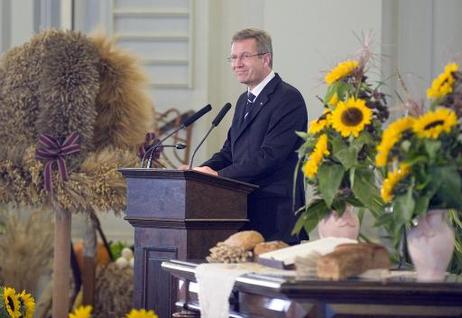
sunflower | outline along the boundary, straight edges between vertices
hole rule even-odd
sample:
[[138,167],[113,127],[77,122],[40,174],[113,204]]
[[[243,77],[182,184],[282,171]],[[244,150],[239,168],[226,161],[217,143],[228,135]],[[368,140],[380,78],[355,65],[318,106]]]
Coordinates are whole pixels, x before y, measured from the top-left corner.
[[318,133],[324,129],[327,125],[328,123],[327,119],[323,118],[325,119],[318,118],[318,119],[311,121],[309,125],[308,132],[308,133],[313,135]]
[[147,311],[144,309],[139,310],[133,309],[126,315],[126,318],[158,318],[158,316],[151,310]]
[[350,98],[346,102],[340,101],[337,106],[332,115],[332,125],[334,129],[340,133],[343,137],[347,137],[351,135],[357,137],[361,131],[365,128],[365,126],[371,123],[372,119],[372,111],[366,105],[364,100],[360,99]]
[[395,170],[388,172],[387,177],[384,181],[380,192],[382,198],[385,203],[390,203],[393,197],[393,192],[396,185],[408,175],[410,171],[410,167],[409,166],[405,164],[401,164],[397,170]]
[[418,118],[415,122],[413,126],[413,130],[417,135],[418,137],[423,138],[437,139],[442,132],[449,133],[454,126],[456,125],[457,121],[457,117],[454,111],[447,108],[439,108],[434,111],[430,111],[424,114]]
[[322,134],[319,138],[312,153],[310,154],[309,158],[302,168],[303,172],[306,177],[311,179],[315,177],[317,173],[320,163],[325,155],[329,155],[328,146],[328,139],[326,134]]
[[79,307],[75,309],[73,313],[70,313],[68,318],[90,318],[91,316],[92,306],[79,306]]
[[359,64],[358,61],[354,60],[348,60],[337,64],[325,77],[325,82],[329,85],[349,75],[357,68]]
[[414,121],[414,117],[405,117],[397,120],[392,123],[384,130],[380,144],[377,147],[376,163],[377,167],[383,167],[387,164],[388,156],[390,151],[393,147],[399,140],[403,132],[412,128]]
[[330,123],[330,121],[332,113],[330,109],[325,108],[322,115],[317,119],[310,122],[309,124],[308,133],[314,135],[320,132],[327,127]]
[[453,91],[453,86],[455,79],[453,73],[458,71],[458,65],[455,63],[451,63],[446,66],[444,72],[440,74],[437,78],[434,79],[431,86],[427,91],[427,97],[430,99],[435,100],[443,97],[449,94]]
[[7,311],[10,317],[15,318],[20,317],[20,310],[19,301],[14,288],[6,287],[4,287],[3,292],[3,297],[4,307]]
[[32,318],[35,311],[35,302],[33,297],[29,294],[24,291],[22,291],[18,296],[19,302],[20,302],[22,306],[20,307],[24,308],[23,317],[28,318]]

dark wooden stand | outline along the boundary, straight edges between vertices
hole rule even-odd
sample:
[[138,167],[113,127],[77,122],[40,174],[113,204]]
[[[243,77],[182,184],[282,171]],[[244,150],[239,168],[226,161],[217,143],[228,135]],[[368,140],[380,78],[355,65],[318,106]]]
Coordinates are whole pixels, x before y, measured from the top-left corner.
[[134,237],[135,249],[134,307],[152,309],[162,318],[172,316],[175,301],[177,294],[177,284],[173,277],[167,272],[161,269],[161,262],[172,259],[204,259],[208,254],[208,250],[216,244],[239,230],[247,221],[247,196],[256,186],[226,178],[217,177],[193,171],[124,168],[120,170],[127,182],[127,209],[125,218],[135,229]]

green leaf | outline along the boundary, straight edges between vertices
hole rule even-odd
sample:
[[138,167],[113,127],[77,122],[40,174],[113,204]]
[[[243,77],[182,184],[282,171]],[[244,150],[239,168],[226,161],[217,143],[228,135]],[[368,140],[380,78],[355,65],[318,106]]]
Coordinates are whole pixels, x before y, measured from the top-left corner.
[[359,151],[363,146],[365,144],[372,144],[372,137],[369,132],[365,131],[363,131],[358,137],[353,140],[352,145],[354,147]]
[[358,211],[358,218],[361,225],[364,217],[364,216],[367,211],[367,209],[365,208],[359,208]]
[[408,152],[412,144],[411,143],[409,140],[404,140],[403,142],[402,140],[401,147],[402,148],[404,152]]
[[337,83],[332,83],[334,84],[329,85],[324,96],[324,102],[327,103],[332,96],[336,93],[337,89]]
[[338,164],[333,164],[323,163],[319,168],[318,174],[319,186],[319,191],[327,206],[331,207],[332,202],[337,192],[343,178],[344,172],[345,172],[342,166]]
[[393,218],[392,213],[383,213],[381,214],[376,216],[375,218],[375,222],[374,226],[380,226],[384,227],[389,233],[393,223]]
[[342,138],[332,138],[331,141],[333,153],[334,158],[341,162],[345,169],[347,170],[354,166],[357,162],[357,158],[358,150],[356,147],[351,147],[344,142]]
[[346,198],[345,201],[355,207],[364,207],[364,204],[355,197],[354,196],[350,196]]
[[412,193],[412,187],[409,187],[405,194],[398,196],[396,196],[395,201],[393,206],[394,210],[393,213],[395,217],[395,221],[399,224],[410,224],[415,215],[414,216],[415,202]]
[[428,211],[430,201],[433,194],[428,194],[430,195],[423,196],[419,196],[415,201],[415,205],[414,212],[416,217],[420,216],[424,214]]
[[[392,244],[395,248],[395,249],[399,249],[400,244],[402,239],[402,233],[406,230],[404,224],[396,224],[393,232],[391,232]],[[406,244],[405,242],[404,244]]]
[[462,209],[462,193],[461,189],[462,185],[460,174],[455,166],[447,166],[434,169],[432,174],[434,179],[440,181],[440,185],[438,190],[436,194],[439,200],[448,208]]
[[338,81],[340,82],[337,82],[337,90],[336,90],[339,100],[344,100],[346,96],[351,94],[352,86],[342,81]]
[[326,93],[324,97],[324,102],[328,104],[329,101],[336,92],[339,99],[340,100],[344,100],[346,96],[351,94],[350,90],[352,90],[352,85],[350,85],[340,80],[328,86]]
[[311,232],[317,225],[321,219],[325,217],[330,211],[323,200],[318,200],[311,205],[307,207],[305,211],[301,215],[297,221],[291,235],[298,234],[303,227],[307,233]]
[[422,155],[416,155],[412,156],[408,156],[410,157],[406,159],[406,163],[411,166],[413,166],[419,163],[424,163],[428,160],[426,156]]
[[436,158],[438,150],[441,148],[441,142],[438,140],[433,140],[425,139],[424,144],[425,149],[429,157],[432,161],[435,157]]
[[379,193],[377,186],[375,184],[374,174],[373,171],[366,169],[357,169],[355,173],[354,181],[352,184],[352,190],[354,194],[362,203],[366,207],[376,216],[377,216],[383,213],[384,205]]
[[342,215],[345,210],[346,206],[346,201],[344,200],[334,200],[332,204],[332,208],[338,213],[336,214]]
[[298,218],[296,223],[294,226],[293,231],[292,229],[291,235],[298,235],[303,227],[303,226],[306,221],[307,216],[306,213],[302,213]]
[[299,131],[295,131],[295,134],[305,140],[307,139],[308,135],[308,133],[307,132]]

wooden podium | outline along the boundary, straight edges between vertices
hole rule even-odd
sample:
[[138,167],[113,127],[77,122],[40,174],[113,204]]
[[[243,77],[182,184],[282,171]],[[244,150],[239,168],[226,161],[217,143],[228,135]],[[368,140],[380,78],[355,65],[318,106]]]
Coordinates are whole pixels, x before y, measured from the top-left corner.
[[190,170],[186,171],[174,170],[131,168],[123,168],[119,170],[124,176],[127,183],[127,209],[125,218],[134,228],[135,259],[134,276],[134,307],[152,309],[162,318],[171,317],[177,295],[177,285],[172,275],[161,268],[161,262],[172,259],[184,260],[191,259],[204,259],[208,254],[208,250],[216,244],[239,230],[247,221],[247,195],[258,187],[257,186],[222,177],[217,177]]

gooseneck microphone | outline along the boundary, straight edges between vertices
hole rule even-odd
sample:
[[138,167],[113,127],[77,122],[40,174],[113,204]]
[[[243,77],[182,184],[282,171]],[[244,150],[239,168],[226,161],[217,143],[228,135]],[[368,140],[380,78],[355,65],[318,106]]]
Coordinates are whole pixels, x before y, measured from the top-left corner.
[[198,150],[203,143],[214,128],[217,127],[227,113],[230,109],[232,105],[230,104],[232,103],[226,103],[222,108],[215,118],[212,122],[212,126],[209,129],[204,137],[195,149],[191,158],[189,169],[193,168],[192,167],[194,158]]
[[[141,161],[141,167],[145,166],[144,165],[144,161],[149,154],[147,163],[145,168],[150,168],[151,166],[152,158],[153,154],[157,148],[161,146],[164,141],[180,130],[185,128],[189,126],[204,115],[209,112],[212,108],[210,104],[209,104],[204,107],[189,117],[185,119],[181,125],[173,130],[172,132],[147,149]],[[186,147],[181,148],[176,149],[182,149]]]
[[207,113],[212,110],[212,108],[210,104],[208,104],[198,111],[189,117],[185,119],[183,123],[181,128],[183,128],[187,127],[193,123]]

